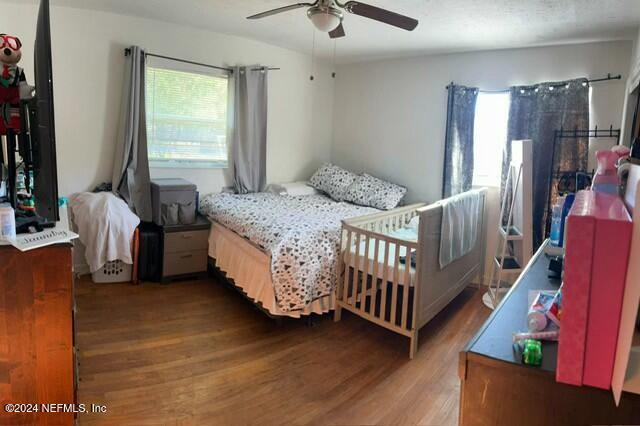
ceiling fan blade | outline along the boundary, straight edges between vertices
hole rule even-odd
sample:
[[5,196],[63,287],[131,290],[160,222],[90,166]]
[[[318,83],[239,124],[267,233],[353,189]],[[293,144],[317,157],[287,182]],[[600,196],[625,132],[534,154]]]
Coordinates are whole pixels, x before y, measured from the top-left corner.
[[249,19],[258,19],[270,16],[284,12],[301,8],[306,7],[310,7],[314,6],[317,2],[315,3],[298,3],[274,9],[253,15],[246,18]]
[[329,32],[329,37],[332,39],[340,38],[346,36],[345,31],[342,22],[341,22],[338,27],[337,27],[333,30]]
[[417,20],[403,15],[357,1],[348,1],[344,6],[345,10],[351,13],[371,19],[410,31],[416,28],[418,24]]

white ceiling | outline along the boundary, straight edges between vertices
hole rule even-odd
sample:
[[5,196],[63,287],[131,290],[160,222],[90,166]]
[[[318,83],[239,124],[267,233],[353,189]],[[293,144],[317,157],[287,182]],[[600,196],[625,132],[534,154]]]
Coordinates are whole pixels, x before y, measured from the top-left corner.
[[[348,13],[343,21],[348,36],[337,41],[336,47],[338,62],[350,62],[385,57],[531,46],[611,40],[632,39],[640,22],[640,0],[367,0],[371,4],[414,17],[420,21],[415,31],[408,32]],[[261,40],[268,43],[308,53],[312,47],[313,27],[306,17],[304,8],[255,21],[247,21],[245,17],[262,11],[295,3],[302,0],[52,0],[52,4],[99,10],[160,20]],[[316,54],[330,59],[335,47],[326,34],[316,32]]]

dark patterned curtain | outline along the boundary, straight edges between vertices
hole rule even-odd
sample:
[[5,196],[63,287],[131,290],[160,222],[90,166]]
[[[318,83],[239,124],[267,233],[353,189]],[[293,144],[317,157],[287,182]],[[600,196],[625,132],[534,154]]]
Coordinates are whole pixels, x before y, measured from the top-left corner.
[[443,199],[471,189],[473,176],[473,148],[475,108],[478,92],[478,88],[459,86],[452,83],[448,87],[448,95],[447,118],[445,140],[445,149],[443,177]]
[[508,166],[511,160],[511,148],[510,144],[511,140],[531,139],[533,143],[533,234],[534,250],[540,246],[545,237],[545,228],[548,210],[549,189],[552,185],[552,202],[555,198],[555,182],[552,182],[554,170],[587,170],[589,138],[563,139],[561,143],[555,143],[555,131],[562,129],[589,129],[589,86],[586,78],[566,81],[542,83],[534,86],[515,86],[511,88],[511,99],[509,116],[507,142],[504,149],[502,173],[502,190],[504,195]]

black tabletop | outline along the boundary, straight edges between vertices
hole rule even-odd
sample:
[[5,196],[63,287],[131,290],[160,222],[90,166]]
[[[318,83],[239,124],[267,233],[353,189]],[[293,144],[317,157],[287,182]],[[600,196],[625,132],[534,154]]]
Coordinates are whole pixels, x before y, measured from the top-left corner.
[[178,225],[166,226],[162,227],[165,232],[181,232],[201,230],[209,229],[211,222],[204,216],[199,214],[196,216],[196,220],[193,224],[183,225]]
[[[557,290],[560,285],[560,279],[549,278],[549,259],[543,252],[544,244],[534,256],[512,288],[478,332],[470,341],[464,351],[515,364],[522,364],[519,354],[514,350],[513,341],[513,333],[527,331],[527,319],[529,292],[536,290]],[[543,342],[543,361],[541,367],[532,367],[555,373],[557,358],[557,342]]]

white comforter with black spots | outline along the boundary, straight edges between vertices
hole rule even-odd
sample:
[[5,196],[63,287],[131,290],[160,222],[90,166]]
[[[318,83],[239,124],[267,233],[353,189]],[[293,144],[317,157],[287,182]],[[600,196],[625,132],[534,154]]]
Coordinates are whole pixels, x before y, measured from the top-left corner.
[[334,290],[336,281],[336,267],[340,246],[341,220],[377,212],[378,210],[368,207],[363,207],[344,202],[337,202],[323,195],[312,195],[295,197],[278,195],[269,193],[243,194],[214,194],[204,197],[200,204],[200,212],[256,244],[271,254],[271,271],[278,306],[286,312],[302,309],[315,299],[328,295]]

